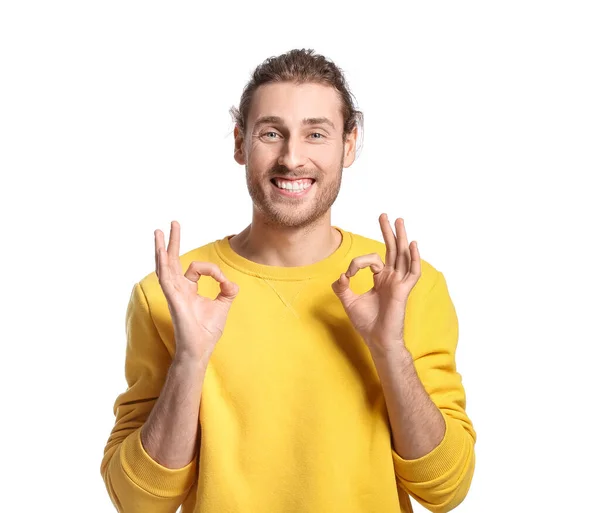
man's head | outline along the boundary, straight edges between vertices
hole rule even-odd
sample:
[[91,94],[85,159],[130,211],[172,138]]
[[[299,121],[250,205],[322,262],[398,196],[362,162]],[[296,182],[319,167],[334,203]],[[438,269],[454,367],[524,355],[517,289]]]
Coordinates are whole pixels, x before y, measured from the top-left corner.
[[[235,120],[235,161],[246,166],[246,176],[249,192],[254,204],[255,212],[265,223],[289,227],[303,227],[311,224],[328,213],[340,190],[343,168],[350,166],[355,160],[358,129],[362,127],[362,113],[356,110],[341,70],[323,56],[313,54],[313,50],[293,50],[285,54],[268,59],[256,68],[242,95],[239,109],[232,107],[231,113]],[[308,178],[304,182],[293,184],[288,180],[298,178]],[[308,190],[298,191],[309,184]]]

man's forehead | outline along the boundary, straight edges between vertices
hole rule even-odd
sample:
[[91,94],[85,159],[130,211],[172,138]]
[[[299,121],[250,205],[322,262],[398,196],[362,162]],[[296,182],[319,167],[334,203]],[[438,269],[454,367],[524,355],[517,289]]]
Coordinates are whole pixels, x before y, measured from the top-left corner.
[[[262,116],[259,116],[254,123],[255,128],[256,127],[268,124],[287,125],[286,121],[283,117],[272,115],[266,115]],[[316,117],[306,117],[301,120],[301,124],[310,126],[322,124],[327,125],[334,129],[336,128],[334,121],[329,118],[325,116],[320,116]]]
[[285,125],[290,125],[298,123],[303,125],[326,124],[335,129],[342,121],[341,102],[333,87],[310,83],[304,84],[282,83],[272,83],[260,86],[255,92],[248,115],[248,122],[255,126],[267,123]]

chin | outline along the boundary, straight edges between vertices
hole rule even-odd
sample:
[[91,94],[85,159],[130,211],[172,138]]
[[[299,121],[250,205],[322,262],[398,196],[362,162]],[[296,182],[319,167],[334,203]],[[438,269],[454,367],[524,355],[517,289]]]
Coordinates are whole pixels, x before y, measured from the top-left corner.
[[315,209],[313,205],[306,205],[302,207],[297,207],[291,206],[282,208],[278,205],[271,205],[266,208],[260,209],[263,216],[268,224],[289,228],[303,228],[313,224],[326,215],[329,209]]

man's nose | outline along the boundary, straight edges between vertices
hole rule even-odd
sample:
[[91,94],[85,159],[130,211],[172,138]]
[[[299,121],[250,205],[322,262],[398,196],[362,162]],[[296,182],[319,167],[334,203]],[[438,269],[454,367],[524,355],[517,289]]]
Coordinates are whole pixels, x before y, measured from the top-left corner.
[[285,145],[282,145],[281,153],[278,160],[278,164],[286,167],[291,170],[301,167],[305,164],[307,159],[306,152],[306,145],[300,140],[291,137],[286,140]]

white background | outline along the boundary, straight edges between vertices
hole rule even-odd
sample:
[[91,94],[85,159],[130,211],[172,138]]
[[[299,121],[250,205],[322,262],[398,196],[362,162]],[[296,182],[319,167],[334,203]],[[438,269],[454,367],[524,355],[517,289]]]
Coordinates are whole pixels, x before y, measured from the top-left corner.
[[105,443],[114,422],[112,405],[124,388],[125,310],[133,284],[154,269],[153,231],[177,219],[182,225],[182,253],[242,229],[250,222],[251,208],[242,167],[233,160],[233,125],[227,109],[236,104],[253,68],[266,58],[297,47],[313,48],[341,66],[365,118],[364,146],[356,164],[345,170],[341,193],[333,208],[333,224],[379,240],[378,214],[405,217],[409,240],[418,240],[421,256],[443,272],[459,316],[460,332],[457,361],[467,393],[467,409],[477,432],[477,466],[470,493],[457,512],[596,511],[598,467],[597,389],[599,297],[598,190],[595,184],[600,171],[600,19],[596,2],[518,1],[494,2],[432,2],[387,4],[342,2],[163,3],[153,2],[4,2],[0,8],[0,121],[2,320],[2,511],[113,512],[99,469]]

